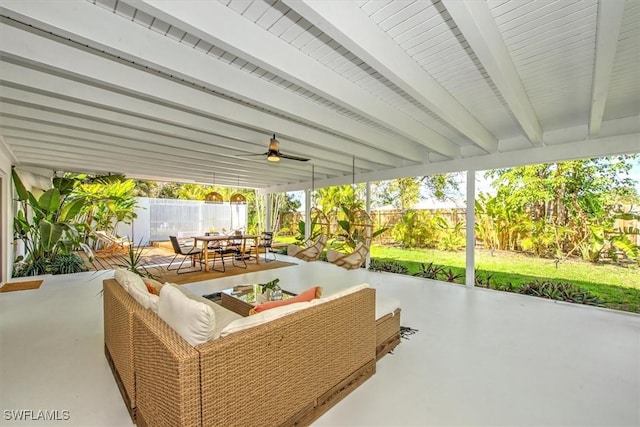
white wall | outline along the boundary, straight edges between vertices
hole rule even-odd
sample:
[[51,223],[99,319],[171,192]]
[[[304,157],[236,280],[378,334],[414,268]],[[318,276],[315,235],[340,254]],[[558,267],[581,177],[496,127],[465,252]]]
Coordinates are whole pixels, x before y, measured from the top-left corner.
[[[1,272],[0,283],[3,284],[10,279],[14,260],[17,255],[22,255],[24,251],[21,242],[13,240],[13,222],[14,214],[17,209],[17,204],[14,200],[14,188],[11,173],[11,167],[15,162],[15,158],[6,145],[1,135],[0,138],[0,176],[2,179],[1,195],[2,199],[1,203],[2,209],[0,213],[0,227],[2,227],[2,236],[0,243],[0,254]],[[33,192],[36,196],[41,192],[51,187],[51,178],[54,172],[44,169],[15,167],[26,189]]]
[[0,244],[0,285],[8,281],[14,256],[12,241],[12,228],[13,218],[12,207],[11,162],[12,158],[1,136],[0,137],[0,176],[2,183],[2,188],[0,188],[0,207],[1,205],[0,218],[1,235]]

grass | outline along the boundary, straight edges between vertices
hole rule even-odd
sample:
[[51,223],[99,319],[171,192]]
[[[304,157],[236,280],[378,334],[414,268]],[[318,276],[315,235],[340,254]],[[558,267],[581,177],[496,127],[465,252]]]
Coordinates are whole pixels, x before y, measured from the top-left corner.
[[[554,260],[537,258],[510,252],[497,252],[492,256],[490,252],[476,250],[475,268],[483,275],[492,274],[492,283],[510,283],[517,285],[535,280],[548,279],[572,283],[590,292],[604,301],[604,307],[631,312],[640,313],[640,269],[636,267],[625,267],[607,264],[594,264],[577,260],[567,260],[556,264]],[[372,246],[371,256],[382,261],[396,261],[406,266],[411,274],[420,270],[420,264],[432,262],[456,273],[465,274],[465,252],[452,252],[424,249],[404,249],[382,246]]]

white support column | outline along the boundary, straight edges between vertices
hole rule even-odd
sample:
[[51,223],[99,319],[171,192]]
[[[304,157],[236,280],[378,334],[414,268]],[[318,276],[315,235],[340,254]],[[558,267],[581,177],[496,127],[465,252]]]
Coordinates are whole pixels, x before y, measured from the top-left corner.
[[[367,181],[365,185],[366,185],[365,200],[365,206],[366,212],[370,217],[371,209],[371,182]],[[367,253],[365,266],[368,270],[370,263],[370,250],[369,253]],[[369,230],[372,234],[373,228]]]
[[466,278],[465,282],[467,287],[475,287],[475,194],[476,190],[475,181],[475,170],[467,170],[467,186],[466,221]]
[[264,231],[271,232],[272,230],[272,200],[271,193],[267,193],[267,194],[263,196],[265,199],[266,211],[265,216],[266,216],[265,220],[266,224],[265,223],[266,230]]
[[306,188],[305,193],[305,240],[308,240],[311,236],[311,226],[310,228],[311,218],[311,190]]

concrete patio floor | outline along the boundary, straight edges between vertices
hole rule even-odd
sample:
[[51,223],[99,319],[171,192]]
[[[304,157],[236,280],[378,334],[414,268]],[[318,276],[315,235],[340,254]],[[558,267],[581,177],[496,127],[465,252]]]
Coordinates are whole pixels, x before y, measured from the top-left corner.
[[[299,265],[184,285],[200,295],[243,283],[260,282],[280,278],[283,288],[298,292],[312,285],[323,285],[325,295],[350,285],[367,282],[380,293],[400,300],[402,307],[402,324],[420,330],[379,362],[374,376],[314,423],[318,426],[607,426],[640,426],[640,319],[638,315],[482,289],[474,289],[405,276],[359,270],[347,271],[323,262],[307,263],[278,255],[284,261],[298,261]],[[102,304],[100,293],[103,279],[112,276],[112,270],[46,278],[40,289],[0,294],[0,407],[3,411],[1,425],[48,425],[44,422],[21,422],[10,419],[13,410],[48,410],[69,411],[69,420],[54,423],[69,426],[131,426],[131,422],[103,353]]]

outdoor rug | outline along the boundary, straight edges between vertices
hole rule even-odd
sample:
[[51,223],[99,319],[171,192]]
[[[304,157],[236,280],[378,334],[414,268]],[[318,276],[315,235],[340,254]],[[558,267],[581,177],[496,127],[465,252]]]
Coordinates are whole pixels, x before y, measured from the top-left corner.
[[251,262],[247,263],[247,269],[233,266],[229,264],[225,265],[227,271],[223,272],[213,271],[206,272],[197,270],[193,272],[183,273],[179,275],[174,271],[167,271],[166,266],[162,267],[147,268],[147,271],[162,282],[168,282],[172,283],[183,284],[207,280],[253,272],[281,268],[296,265],[298,264],[276,260],[268,263],[264,262],[258,264]]
[[27,281],[7,283],[0,288],[0,292],[10,292],[24,290],[30,290],[39,288],[43,282],[43,280],[33,280],[31,281]]

